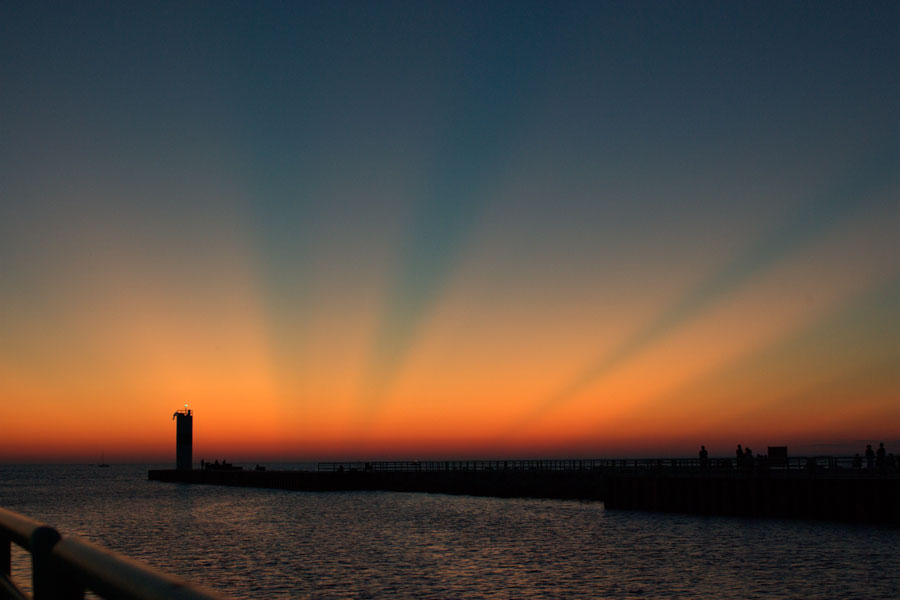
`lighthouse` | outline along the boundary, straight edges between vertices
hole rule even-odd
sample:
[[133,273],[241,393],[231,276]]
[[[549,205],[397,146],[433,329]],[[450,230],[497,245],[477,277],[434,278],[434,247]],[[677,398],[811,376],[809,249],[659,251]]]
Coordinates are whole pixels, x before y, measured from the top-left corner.
[[176,470],[192,470],[192,412],[185,403],[183,410],[176,411],[172,416],[176,421]]

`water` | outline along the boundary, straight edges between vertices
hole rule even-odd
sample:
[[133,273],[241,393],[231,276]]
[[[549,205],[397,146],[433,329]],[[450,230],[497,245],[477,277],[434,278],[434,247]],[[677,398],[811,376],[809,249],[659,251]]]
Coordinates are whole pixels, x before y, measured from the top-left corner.
[[[799,521],[738,519],[604,510],[603,503],[374,492],[310,493],[147,482],[148,465],[114,465],[105,470],[86,466],[0,466],[0,505],[57,527],[63,534],[76,534],[204,586],[238,598],[555,598],[900,598],[900,531],[876,526]],[[22,584],[31,569],[26,554],[15,552],[13,572]]]

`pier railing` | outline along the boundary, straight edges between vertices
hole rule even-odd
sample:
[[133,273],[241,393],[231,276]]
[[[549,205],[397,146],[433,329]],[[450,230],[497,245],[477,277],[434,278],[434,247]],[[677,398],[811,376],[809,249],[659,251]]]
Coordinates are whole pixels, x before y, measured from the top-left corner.
[[754,457],[752,462],[747,461],[737,465],[735,458],[710,458],[703,463],[699,458],[629,459],[571,459],[525,460],[418,461],[320,462],[317,466],[318,472],[431,472],[464,471],[538,470],[561,471],[660,471],[736,473],[751,471],[826,473],[853,476],[877,475],[883,473],[886,469],[876,467],[868,468],[867,463],[853,457],[815,456],[782,458]]
[[16,544],[30,553],[32,561],[32,587],[34,600],[63,600],[82,599],[88,590],[103,598],[118,600],[213,600],[221,597],[170,575],[166,574],[134,560],[76,537],[63,537],[53,528],[14,512],[0,508],[0,598],[23,600],[29,598],[11,578],[11,544]]

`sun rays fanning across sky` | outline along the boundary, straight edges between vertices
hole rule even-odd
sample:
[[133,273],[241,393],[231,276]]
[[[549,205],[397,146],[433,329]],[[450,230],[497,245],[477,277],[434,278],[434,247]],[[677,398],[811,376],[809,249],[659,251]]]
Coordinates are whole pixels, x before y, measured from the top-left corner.
[[[898,165],[900,161],[900,142],[891,139],[887,144],[868,155],[852,174],[841,176],[840,180],[787,214],[785,218],[748,245],[662,310],[659,315],[642,323],[640,328],[571,379],[524,418],[514,429],[541,418],[547,412],[565,402],[656,343],[662,343],[681,326],[716,310],[716,305],[760,273],[773,268],[836,228],[852,227],[855,216],[866,212],[866,208],[877,210],[898,190]],[[896,211],[886,210],[879,216],[890,222]],[[795,315],[793,321],[798,322],[803,316]]]
[[741,4],[628,2],[178,4],[78,6],[7,2],[0,9],[0,358],[0,460],[72,460],[169,458],[173,437],[170,413],[188,402],[196,412],[195,454],[237,460],[360,458],[693,455],[700,443],[723,455],[739,443],[856,452],[861,439],[900,445],[900,16],[892,3]]

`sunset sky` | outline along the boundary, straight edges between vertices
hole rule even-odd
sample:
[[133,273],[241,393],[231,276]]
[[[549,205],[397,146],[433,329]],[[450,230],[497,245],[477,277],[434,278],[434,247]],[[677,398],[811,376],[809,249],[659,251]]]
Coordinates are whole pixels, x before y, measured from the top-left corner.
[[795,453],[847,454],[881,441],[900,452],[900,12],[896,2],[62,2],[5,1],[0,6],[0,461],[173,460],[176,411],[186,403],[194,410],[194,459],[265,460],[694,456],[701,442],[715,455],[729,455],[735,446],[787,445]]

